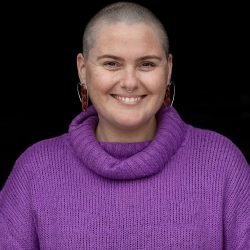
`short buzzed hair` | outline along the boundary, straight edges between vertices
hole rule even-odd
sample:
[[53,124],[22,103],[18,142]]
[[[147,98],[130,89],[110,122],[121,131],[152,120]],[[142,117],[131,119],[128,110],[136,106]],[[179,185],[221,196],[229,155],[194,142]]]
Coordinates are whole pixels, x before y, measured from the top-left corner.
[[91,18],[86,27],[83,36],[83,55],[87,60],[90,49],[93,48],[96,40],[96,35],[98,31],[98,27],[103,24],[114,24],[118,22],[124,22],[128,24],[135,24],[141,22],[152,26],[158,31],[159,37],[166,55],[168,55],[169,51],[169,41],[167,33],[163,25],[160,21],[151,11],[144,7],[138,4],[130,2],[118,2],[107,6],[102,9],[95,15]]

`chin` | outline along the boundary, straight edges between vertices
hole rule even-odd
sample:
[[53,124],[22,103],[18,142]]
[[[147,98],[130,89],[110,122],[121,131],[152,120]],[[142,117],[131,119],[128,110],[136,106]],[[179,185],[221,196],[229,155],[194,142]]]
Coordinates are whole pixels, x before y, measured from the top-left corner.
[[141,127],[146,122],[142,119],[137,119],[140,117],[132,117],[134,118],[130,117],[131,118],[125,117],[121,117],[123,118],[117,118],[116,121],[117,124],[120,128],[125,129],[137,129]]

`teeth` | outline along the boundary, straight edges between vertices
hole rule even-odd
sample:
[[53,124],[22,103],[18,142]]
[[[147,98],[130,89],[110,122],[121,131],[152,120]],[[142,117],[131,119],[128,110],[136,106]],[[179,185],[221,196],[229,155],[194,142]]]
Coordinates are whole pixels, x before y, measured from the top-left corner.
[[136,98],[130,97],[132,98],[127,97],[123,97],[115,95],[114,96],[115,98],[125,103],[135,103],[142,99],[142,97],[134,97]]

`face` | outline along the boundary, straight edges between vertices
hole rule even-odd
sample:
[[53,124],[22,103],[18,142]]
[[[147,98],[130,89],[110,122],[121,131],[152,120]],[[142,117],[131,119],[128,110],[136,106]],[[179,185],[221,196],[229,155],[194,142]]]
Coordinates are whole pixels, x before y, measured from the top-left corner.
[[158,35],[153,28],[145,24],[140,23],[129,25],[125,23],[117,23],[115,24],[107,24],[100,28],[93,48],[89,52],[88,58],[84,59],[81,53],[78,55],[77,60],[78,71],[81,82],[87,84],[89,96],[99,115],[99,123],[106,124],[121,129],[138,129],[154,119],[156,114],[163,102],[167,85],[170,81],[172,66],[172,61],[171,54],[167,59]]

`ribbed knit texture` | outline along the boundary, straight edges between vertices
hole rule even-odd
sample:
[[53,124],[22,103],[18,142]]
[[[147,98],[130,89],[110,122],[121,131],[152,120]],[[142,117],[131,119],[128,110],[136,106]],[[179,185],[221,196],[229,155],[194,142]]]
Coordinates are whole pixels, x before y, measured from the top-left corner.
[[98,117],[94,108],[90,106],[87,113],[81,113],[72,122],[67,133],[61,136],[36,143],[24,152],[17,161],[0,194],[0,249],[20,249],[85,250],[128,249],[193,249],[211,250],[222,249],[250,249],[250,168],[240,150],[228,139],[212,131],[198,129],[184,123],[174,108],[160,110],[157,115],[158,125],[156,137],[151,141],[131,143],[97,142],[95,132],[98,121]]

